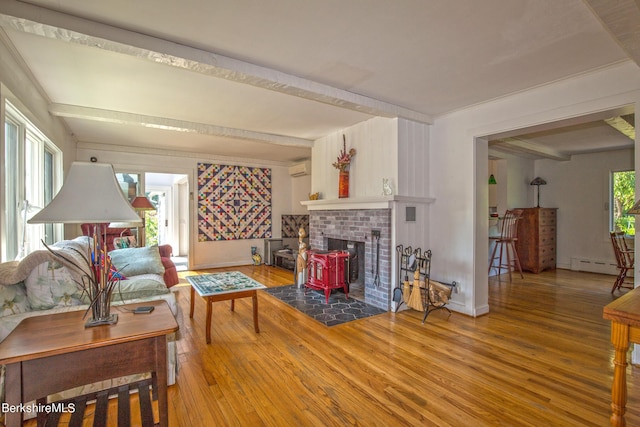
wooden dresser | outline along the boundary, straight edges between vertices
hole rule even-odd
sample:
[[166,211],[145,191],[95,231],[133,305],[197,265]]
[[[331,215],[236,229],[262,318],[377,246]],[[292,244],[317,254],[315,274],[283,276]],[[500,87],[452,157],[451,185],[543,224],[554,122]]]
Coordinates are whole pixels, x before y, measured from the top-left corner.
[[556,256],[557,208],[524,208],[523,216],[518,223],[518,230],[516,248],[521,264],[523,270],[529,271],[537,274],[544,270],[556,268]]

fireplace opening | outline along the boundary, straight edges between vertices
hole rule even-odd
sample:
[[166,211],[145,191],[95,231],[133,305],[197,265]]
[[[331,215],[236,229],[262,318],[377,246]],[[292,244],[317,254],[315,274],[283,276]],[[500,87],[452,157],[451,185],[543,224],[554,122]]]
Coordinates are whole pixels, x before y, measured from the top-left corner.
[[365,248],[364,242],[359,242],[341,239],[327,238],[327,250],[340,250],[349,252],[349,268],[345,272],[345,279],[349,284],[349,297],[362,301],[365,300]]

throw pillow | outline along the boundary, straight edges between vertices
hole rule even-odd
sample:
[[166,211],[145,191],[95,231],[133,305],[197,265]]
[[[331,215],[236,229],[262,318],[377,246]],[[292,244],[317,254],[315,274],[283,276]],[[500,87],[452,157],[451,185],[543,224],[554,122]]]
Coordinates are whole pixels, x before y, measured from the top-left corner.
[[0,317],[31,311],[30,308],[26,293],[26,288],[24,282],[21,282],[17,284],[4,286],[0,286]]
[[140,248],[129,248],[112,250],[109,254],[112,263],[120,273],[128,277],[144,274],[156,274],[163,275],[165,270],[159,252],[158,247],[142,247]]
[[137,246],[136,237],[134,236],[124,236],[122,237],[118,237],[113,239],[114,248],[117,249],[136,247]]
[[83,292],[80,286],[75,282],[73,277],[69,270],[57,261],[48,261],[40,264],[35,268],[31,272],[25,281],[27,293],[27,298],[32,310],[43,310],[52,308],[58,306],[71,306],[85,304],[88,302],[83,298]]
[[132,299],[149,297],[169,293],[170,291],[164,283],[162,276],[155,274],[146,274],[136,276],[134,279],[122,280],[120,282],[114,289],[112,296],[112,301],[117,302],[126,302]]

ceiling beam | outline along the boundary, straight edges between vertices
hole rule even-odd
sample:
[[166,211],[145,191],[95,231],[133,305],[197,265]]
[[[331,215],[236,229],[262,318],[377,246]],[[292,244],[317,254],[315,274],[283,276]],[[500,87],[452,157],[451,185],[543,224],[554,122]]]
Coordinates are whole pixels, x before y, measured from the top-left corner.
[[271,69],[202,50],[81,18],[13,0],[3,0],[0,4],[0,25],[11,29],[67,42],[80,44],[121,54],[128,55],[214,77],[220,78],[318,102],[367,114],[384,117],[401,117],[423,123],[432,124],[432,119],[429,115],[330,86]]
[[279,145],[310,148],[314,146],[312,140],[245,130],[167,118],[156,117],[130,113],[64,104],[49,104],[49,112],[53,115],[58,117],[73,118],[125,125],[131,125],[165,130],[218,136],[263,142]]
[[629,138],[633,141],[635,141],[635,128],[633,124],[629,123],[625,118],[618,116],[610,118],[604,120],[607,124]]
[[489,147],[490,151],[498,151],[503,148],[511,152],[522,152],[533,155],[537,157],[561,161],[567,161],[571,160],[571,157],[557,150],[515,138],[506,138],[489,142]]

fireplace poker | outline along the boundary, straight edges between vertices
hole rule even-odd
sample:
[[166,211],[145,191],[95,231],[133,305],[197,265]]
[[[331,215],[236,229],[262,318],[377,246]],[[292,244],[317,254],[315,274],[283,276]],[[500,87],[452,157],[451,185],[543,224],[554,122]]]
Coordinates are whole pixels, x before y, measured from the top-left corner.
[[374,284],[375,288],[380,286],[379,270],[379,265],[380,237],[380,232],[378,231],[377,233],[373,233],[373,236],[376,240],[376,254],[375,271],[373,271],[373,265],[372,268],[372,272],[374,275]]

